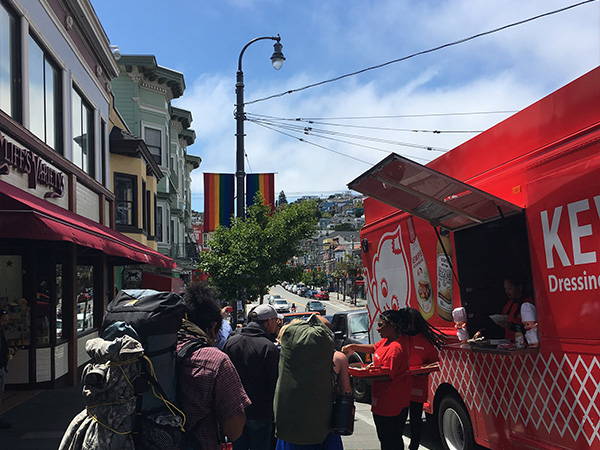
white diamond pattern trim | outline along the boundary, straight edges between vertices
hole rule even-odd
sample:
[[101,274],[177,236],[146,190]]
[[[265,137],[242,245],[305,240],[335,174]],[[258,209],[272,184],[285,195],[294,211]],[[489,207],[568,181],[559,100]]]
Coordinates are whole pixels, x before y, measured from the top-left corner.
[[550,433],[557,432],[561,437],[577,441],[582,435],[589,445],[600,442],[600,363],[597,357],[568,354],[561,355],[537,353],[528,353],[511,355],[462,351],[441,351],[440,356],[441,370],[432,374],[430,387],[434,393],[440,383],[449,383],[457,389],[470,410],[518,422]]

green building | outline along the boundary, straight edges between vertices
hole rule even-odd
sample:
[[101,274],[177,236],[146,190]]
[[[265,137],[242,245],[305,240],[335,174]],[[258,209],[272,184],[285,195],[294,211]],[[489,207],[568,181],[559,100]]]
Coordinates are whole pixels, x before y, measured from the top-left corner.
[[185,90],[185,81],[182,73],[158,65],[154,55],[122,55],[118,60],[119,76],[111,80],[115,106],[132,133],[143,140],[164,175],[158,183],[156,197],[148,201],[148,207],[153,208],[155,228],[152,232],[158,251],[173,258],[177,263],[177,268],[171,274],[162,274],[185,279],[189,277],[197,254],[197,249],[192,230],[191,217],[191,209],[190,172],[200,166],[201,158],[187,154],[187,148],[194,143],[196,137],[194,130],[190,128],[192,117],[191,112],[171,105],[171,101],[182,96]]

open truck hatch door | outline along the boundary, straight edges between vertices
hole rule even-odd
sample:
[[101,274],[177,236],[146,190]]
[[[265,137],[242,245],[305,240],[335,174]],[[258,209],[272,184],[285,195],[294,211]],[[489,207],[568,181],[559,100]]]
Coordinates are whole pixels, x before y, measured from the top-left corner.
[[354,190],[428,221],[435,226],[440,226],[452,231],[487,222],[523,211],[520,207],[451,177],[393,153],[348,184],[349,189]]

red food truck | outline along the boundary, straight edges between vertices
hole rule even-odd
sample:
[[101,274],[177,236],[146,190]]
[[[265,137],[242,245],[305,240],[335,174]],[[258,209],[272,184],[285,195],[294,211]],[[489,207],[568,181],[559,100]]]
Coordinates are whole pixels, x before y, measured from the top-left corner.
[[[350,188],[369,196],[365,201],[366,224],[360,232],[372,339],[378,314],[387,308],[418,307],[425,319],[450,335],[449,343],[440,353],[440,370],[429,376],[429,397],[424,409],[435,418],[445,449],[472,449],[476,443],[493,449],[529,448],[600,449],[600,66],[424,166],[393,153],[349,184]],[[490,316],[500,313],[506,301],[503,280],[516,272],[524,280],[537,310],[539,348],[518,348],[506,342]],[[470,335],[481,329],[486,339],[474,344],[457,342],[451,310],[464,306]]]

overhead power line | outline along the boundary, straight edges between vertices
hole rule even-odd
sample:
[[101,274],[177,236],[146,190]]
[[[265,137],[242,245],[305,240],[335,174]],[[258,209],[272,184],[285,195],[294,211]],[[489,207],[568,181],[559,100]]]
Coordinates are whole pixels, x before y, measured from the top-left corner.
[[400,146],[422,149],[430,151],[445,152],[449,151],[449,149],[420,144],[416,144],[396,141],[369,136],[363,136],[354,134],[344,133],[329,130],[325,130],[311,127],[306,127],[301,125],[285,124],[269,121],[255,119],[257,120],[249,120],[252,122],[258,122],[300,133],[326,138],[324,135],[347,137],[347,138],[363,140]]
[[[417,133],[449,134],[458,134],[479,133],[483,130],[440,130],[418,129],[403,128],[385,127],[381,127],[358,125],[335,123],[310,120],[304,120],[298,119],[298,122],[336,127],[352,128],[357,129],[365,129],[387,131],[412,132]],[[263,120],[260,116],[249,115],[250,119]],[[287,121],[289,119],[268,119],[277,122]]]
[[586,0],[558,9],[554,10],[531,17],[467,37],[429,49],[420,51],[409,55],[356,71],[318,82],[310,84],[304,86],[250,101],[244,104],[248,105],[268,100],[279,97],[340,80],[348,77],[353,76],[372,70],[380,68],[416,57],[422,55],[434,52],[442,49],[461,44],[480,37],[488,35],[513,27],[539,19],[548,16],[560,13],[573,8],[596,1],[597,0]]
[[[372,166],[374,164],[344,153],[329,148],[300,137],[281,131],[278,127],[255,121],[250,121],[258,125],[267,128],[271,130],[295,139],[323,149],[358,161]],[[358,147],[372,150],[388,154],[393,152],[390,150],[384,149],[335,138],[324,136],[314,136],[324,139],[326,139],[342,143]],[[403,155],[409,158],[428,162],[431,160],[411,155]],[[301,130],[288,130],[293,133],[304,134]]]
[[379,119],[402,118],[432,117],[443,116],[463,116],[474,115],[497,114],[514,113],[519,111],[517,110],[499,110],[495,111],[486,111],[464,112],[435,113],[415,114],[390,115],[372,116],[360,116],[338,117],[308,117],[304,118],[300,117],[294,118],[283,118],[274,116],[251,113],[245,113],[250,116],[266,118],[275,120],[290,121],[300,121],[309,122],[319,120],[340,120],[369,119]]
[[375,163],[363,160],[350,155],[346,154],[312,142],[305,139],[297,137],[285,132],[264,124],[256,122],[253,123],[260,126],[271,130],[297,140],[304,143],[323,149],[354,160],[371,166]]

